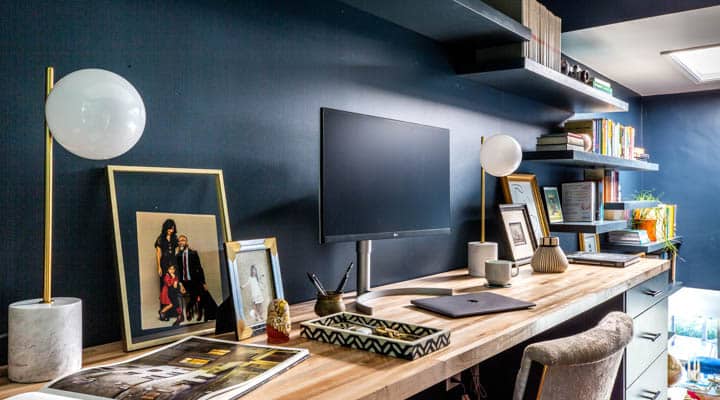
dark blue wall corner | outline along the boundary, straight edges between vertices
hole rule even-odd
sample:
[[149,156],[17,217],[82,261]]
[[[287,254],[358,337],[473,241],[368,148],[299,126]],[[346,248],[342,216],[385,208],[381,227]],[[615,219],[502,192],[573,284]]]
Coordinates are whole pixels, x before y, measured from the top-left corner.
[[642,99],[643,109],[643,122],[647,149],[653,161],[660,164],[660,173],[646,174],[644,186],[661,194],[664,201],[678,204],[677,232],[685,238],[680,253],[685,262],[678,262],[678,279],[689,286],[716,290],[720,289],[720,276],[717,272],[717,261],[720,257],[720,213],[713,209],[720,201],[720,180],[716,174],[720,149],[720,90],[694,93],[646,97]]
[[[109,164],[223,169],[233,240],[277,236],[286,297],[292,302],[310,299],[314,293],[304,274],[314,270],[324,282],[336,281],[355,253],[353,243],[319,245],[317,197],[319,180],[320,107],[329,107],[448,128],[451,132],[451,179],[452,235],[379,241],[374,245],[373,286],[465,266],[468,241],[479,240],[480,166],[480,136],[507,133],[517,138],[526,150],[534,147],[535,138],[570,114],[454,76],[442,49],[432,41],[339,3],[328,1],[217,1],[147,2],[143,0],[28,1],[0,1],[0,116],[3,145],[0,149],[0,237],[4,238],[0,253],[0,311],[14,301],[40,296],[42,284],[43,134],[44,67],[55,65],[57,79],[79,68],[98,67],[114,71],[135,84],[144,99],[149,117],[144,136],[130,152],[109,162],[83,160],[56,146],[55,189],[54,293],[59,296],[77,296],[84,300],[84,341],[87,346],[121,339],[121,322],[105,166]],[[521,172],[537,173],[540,186],[580,179],[582,171],[523,162]],[[501,193],[494,177],[488,180],[488,240],[502,241],[495,207]],[[563,245],[568,252],[576,249],[577,237],[563,234]],[[0,312],[0,333],[7,330],[7,313]],[[5,346],[1,346],[0,364],[5,361]]]

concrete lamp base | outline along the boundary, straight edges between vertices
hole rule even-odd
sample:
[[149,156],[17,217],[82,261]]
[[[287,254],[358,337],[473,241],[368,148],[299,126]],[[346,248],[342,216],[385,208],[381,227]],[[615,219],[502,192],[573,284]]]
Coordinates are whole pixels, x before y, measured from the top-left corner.
[[468,243],[468,271],[471,276],[478,277],[485,277],[485,262],[489,260],[496,260],[498,256],[498,245],[494,242],[481,242],[477,241]]
[[52,303],[42,303],[42,299],[36,299],[21,301],[10,304],[8,316],[8,376],[11,381],[25,383],[48,381],[82,369],[82,303],[79,298],[54,298]]

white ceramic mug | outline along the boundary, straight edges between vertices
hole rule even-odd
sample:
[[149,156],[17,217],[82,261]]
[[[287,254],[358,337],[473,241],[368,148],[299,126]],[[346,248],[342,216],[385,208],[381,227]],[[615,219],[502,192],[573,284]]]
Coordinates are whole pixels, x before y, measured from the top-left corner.
[[498,255],[497,256],[498,247],[497,243],[491,242],[483,242],[476,241],[468,243],[468,271],[471,276],[478,277],[485,277],[485,262],[488,260],[497,259]]
[[519,266],[510,261],[504,260],[489,260],[485,262],[485,276],[489,285],[500,286],[506,285],[510,282],[511,278],[517,276],[519,273]]

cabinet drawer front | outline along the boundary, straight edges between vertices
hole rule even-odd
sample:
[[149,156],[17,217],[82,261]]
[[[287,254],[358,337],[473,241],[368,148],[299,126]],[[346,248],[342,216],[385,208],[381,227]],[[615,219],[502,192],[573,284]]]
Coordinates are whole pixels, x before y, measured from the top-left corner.
[[667,400],[667,351],[663,351],[651,365],[638,379],[635,383],[626,390],[626,400]]
[[634,319],[634,334],[633,338],[626,349],[626,385],[632,385],[635,380],[641,375],[663,350],[667,349],[668,302],[667,297]]
[[626,311],[631,317],[635,318],[663,297],[667,296],[669,271],[665,272],[638,285],[627,291],[626,298]]

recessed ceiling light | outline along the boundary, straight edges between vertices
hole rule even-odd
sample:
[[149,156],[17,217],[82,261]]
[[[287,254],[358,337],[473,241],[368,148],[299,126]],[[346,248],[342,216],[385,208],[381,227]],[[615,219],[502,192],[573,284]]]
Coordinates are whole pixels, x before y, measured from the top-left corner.
[[677,64],[681,67],[684,72],[697,84],[720,80],[720,43],[714,45],[697,47],[679,50],[665,51],[661,52],[661,55],[668,55]]

